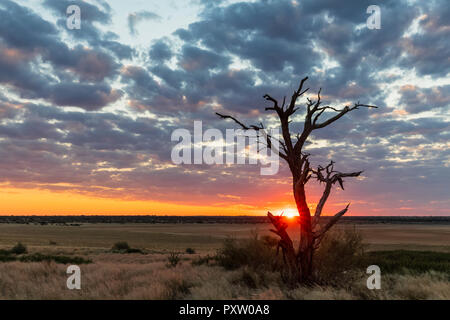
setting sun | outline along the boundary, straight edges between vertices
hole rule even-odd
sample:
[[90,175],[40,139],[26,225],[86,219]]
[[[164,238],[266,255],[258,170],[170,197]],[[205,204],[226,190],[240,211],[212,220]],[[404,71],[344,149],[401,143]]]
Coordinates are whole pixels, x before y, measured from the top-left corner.
[[287,218],[291,219],[297,216],[298,214],[298,212],[294,209],[290,208],[286,208],[288,209],[283,210],[283,216],[287,217]]

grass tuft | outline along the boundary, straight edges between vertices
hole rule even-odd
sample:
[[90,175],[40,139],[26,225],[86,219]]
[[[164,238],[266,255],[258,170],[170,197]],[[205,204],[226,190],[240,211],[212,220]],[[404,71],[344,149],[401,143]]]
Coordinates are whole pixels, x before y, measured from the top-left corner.
[[180,262],[181,261],[180,254],[176,252],[171,252],[167,258],[167,262],[166,266],[169,268],[172,268],[177,266]]

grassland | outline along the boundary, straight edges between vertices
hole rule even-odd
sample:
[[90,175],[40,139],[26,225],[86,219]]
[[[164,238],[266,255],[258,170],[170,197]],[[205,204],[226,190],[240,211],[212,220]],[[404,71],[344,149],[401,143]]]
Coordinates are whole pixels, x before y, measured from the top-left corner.
[[[32,260],[0,262],[0,299],[243,299],[450,299],[450,288],[448,267],[450,263],[450,225],[429,225],[373,224],[356,226],[362,235],[368,251],[367,263],[378,263],[382,268],[382,290],[368,290],[365,284],[366,277],[364,268],[359,269],[347,286],[320,286],[293,288],[286,287],[276,272],[256,272],[245,267],[227,271],[222,266],[192,263],[206,256],[214,254],[227,237],[243,239],[256,232],[262,236],[268,234],[268,224],[82,224],[78,226],[19,224],[0,224],[0,250],[8,250],[19,241],[28,247],[28,255],[43,255],[49,257],[79,257],[92,263],[80,265],[82,272],[82,290],[70,290],[66,289],[66,260],[50,259],[38,262]],[[143,253],[123,253],[111,250],[113,244],[125,240],[132,248],[139,249]],[[173,266],[168,265],[168,257],[175,252],[179,253],[180,262]],[[192,248],[195,253],[186,253],[186,248]],[[292,226],[290,232],[295,232],[297,226]],[[410,250],[422,251],[411,255]]]

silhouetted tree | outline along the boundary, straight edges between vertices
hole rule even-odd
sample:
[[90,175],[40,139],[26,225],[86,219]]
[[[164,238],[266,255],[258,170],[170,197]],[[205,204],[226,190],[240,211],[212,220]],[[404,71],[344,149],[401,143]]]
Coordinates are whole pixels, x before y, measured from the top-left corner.
[[[267,134],[263,125],[246,125],[232,116],[215,113],[222,118],[232,120],[245,130],[251,130],[262,131],[268,147],[279,154],[279,156],[287,162],[293,177],[293,193],[300,218],[300,234],[299,245],[296,249],[292,240],[286,230],[288,225],[285,220],[268,212],[268,216],[275,229],[270,230],[279,236],[279,246],[282,250],[289,274],[289,278],[301,283],[310,282],[313,271],[313,255],[324,235],[348,210],[348,205],[322,224],[321,217],[324,206],[331,192],[332,187],[337,183],[343,189],[343,177],[358,177],[363,171],[345,173],[334,170],[334,164],[333,160],[326,167],[318,166],[316,170],[311,167],[309,160],[309,154],[303,152],[302,150],[308,138],[313,131],[330,125],[348,113],[361,107],[375,108],[377,107],[359,103],[339,109],[329,106],[322,106],[321,95],[321,89],[319,90],[315,101],[307,98],[306,107],[306,115],[302,132],[294,135],[290,132],[289,126],[291,121],[290,117],[300,108],[296,106],[297,101],[309,88],[303,89],[308,76],[300,81],[299,87],[293,94],[288,105],[286,105],[286,96],[283,100],[281,106],[278,101],[268,94],[264,95],[265,100],[272,102],[271,106],[265,108],[265,110],[275,112],[279,119],[283,138],[279,139],[280,151],[272,146],[273,137]],[[312,177],[325,185],[323,193],[313,215],[312,215],[308,206],[305,190],[305,186]],[[325,120],[321,118],[330,113],[325,111],[330,111],[334,114]]]

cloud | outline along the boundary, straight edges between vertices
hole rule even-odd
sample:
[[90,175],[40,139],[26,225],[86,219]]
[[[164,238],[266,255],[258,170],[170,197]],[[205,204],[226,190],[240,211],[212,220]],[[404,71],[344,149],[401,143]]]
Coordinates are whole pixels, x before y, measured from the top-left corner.
[[[365,170],[364,180],[349,182],[346,193],[334,192],[333,199],[337,202],[364,199],[365,204],[356,201],[353,209],[360,214],[396,214],[390,210],[404,206],[416,207],[418,214],[446,213],[450,127],[448,119],[449,85],[441,82],[448,72],[448,11],[445,1],[411,4],[407,1],[384,1],[382,5],[382,30],[364,29],[369,1],[359,1],[351,5],[327,1],[277,1],[229,2],[204,1],[196,21],[168,36],[152,40],[144,51],[123,43],[117,34],[105,30],[114,20],[114,10],[104,1],[78,2],[87,13],[81,30],[71,33],[69,44],[65,24],[67,0],[46,0],[43,6],[57,18],[48,21],[34,8],[28,8],[8,0],[0,3],[0,183],[9,183],[17,187],[63,190],[100,197],[115,197],[123,199],[157,200],[193,204],[223,205],[233,203],[259,208],[277,206],[290,200],[290,178],[287,166],[282,166],[279,176],[261,177],[257,166],[174,166],[170,159],[172,131],[179,127],[192,130],[193,120],[202,120],[206,128],[233,129],[235,124],[217,119],[214,112],[219,111],[239,116],[246,123],[264,122],[272,126],[276,119],[263,109],[269,105],[261,96],[268,93],[279,99],[290,96],[302,76],[309,75],[310,99],[321,86],[324,104],[340,107],[358,101],[379,105],[379,110],[357,110],[323,130],[314,131],[307,147],[314,165],[327,163],[334,158],[339,170]],[[141,21],[162,19],[150,11],[141,11],[128,16],[129,30],[134,36]],[[302,131],[305,99],[298,103],[298,115],[291,124],[292,131]],[[312,183],[312,202],[316,201],[321,187]]]
[[[0,83],[10,85],[22,98],[35,99],[43,99],[61,106],[75,106],[90,110],[96,110],[118,100],[122,95],[122,91],[112,88],[106,81],[117,76],[120,63],[102,47],[89,48],[79,43],[70,47],[62,39],[57,27],[42,18],[29,9],[9,1],[4,1],[0,7],[0,23],[2,27],[0,31]],[[90,4],[82,2],[83,8],[90,13],[83,17],[89,22],[109,23],[110,19],[109,13],[105,12]],[[68,2],[48,0],[43,4],[54,10],[65,15],[65,11],[60,12]],[[112,41],[104,39],[107,49],[111,49]],[[95,32],[98,40],[102,37],[99,32]],[[46,62],[48,67],[42,67]]]
[[61,106],[75,106],[80,107],[88,111],[97,110],[109,104],[118,100],[122,96],[122,92],[119,90],[115,90],[104,84],[97,84],[93,85],[91,84],[69,83],[63,83],[52,86],[49,100],[55,104]]
[[156,21],[160,21],[161,17],[157,14],[153,12],[147,11],[142,11],[136,12],[128,14],[128,25],[130,34],[134,36],[138,34],[138,32],[136,29],[137,26],[140,22],[150,20]]
[[[426,111],[430,111],[434,109],[447,109],[447,112],[450,107],[450,85],[441,86],[430,88],[419,88],[413,85],[405,85],[400,88],[400,92],[401,96],[400,102],[405,105],[405,110],[411,113],[417,113]],[[441,111],[445,112],[444,110]]]
[[409,36],[404,37],[400,43],[404,53],[400,64],[405,67],[413,66],[416,71],[421,75],[432,75],[445,77],[450,71],[450,45],[447,40],[450,35],[450,12],[448,5],[445,1],[438,1],[430,5],[425,5],[420,7],[420,16],[417,17],[418,23],[418,27],[420,31]]
[[151,60],[159,63],[164,62],[168,60],[173,57],[173,53],[169,45],[165,39],[159,39],[152,45],[149,54]]
[[117,41],[118,35],[110,31],[104,33],[93,24],[96,23],[107,25],[111,23],[112,8],[104,1],[96,1],[101,5],[103,9],[93,4],[79,0],[75,1],[69,0],[46,0],[43,5],[50,9],[58,18],[57,25],[61,30],[68,31],[66,26],[67,20],[66,8],[70,5],[78,5],[82,13],[82,28],[78,30],[70,30],[70,37],[76,39],[88,41],[91,46],[96,49],[107,49],[121,59],[130,59],[135,52],[130,46],[121,43]]

